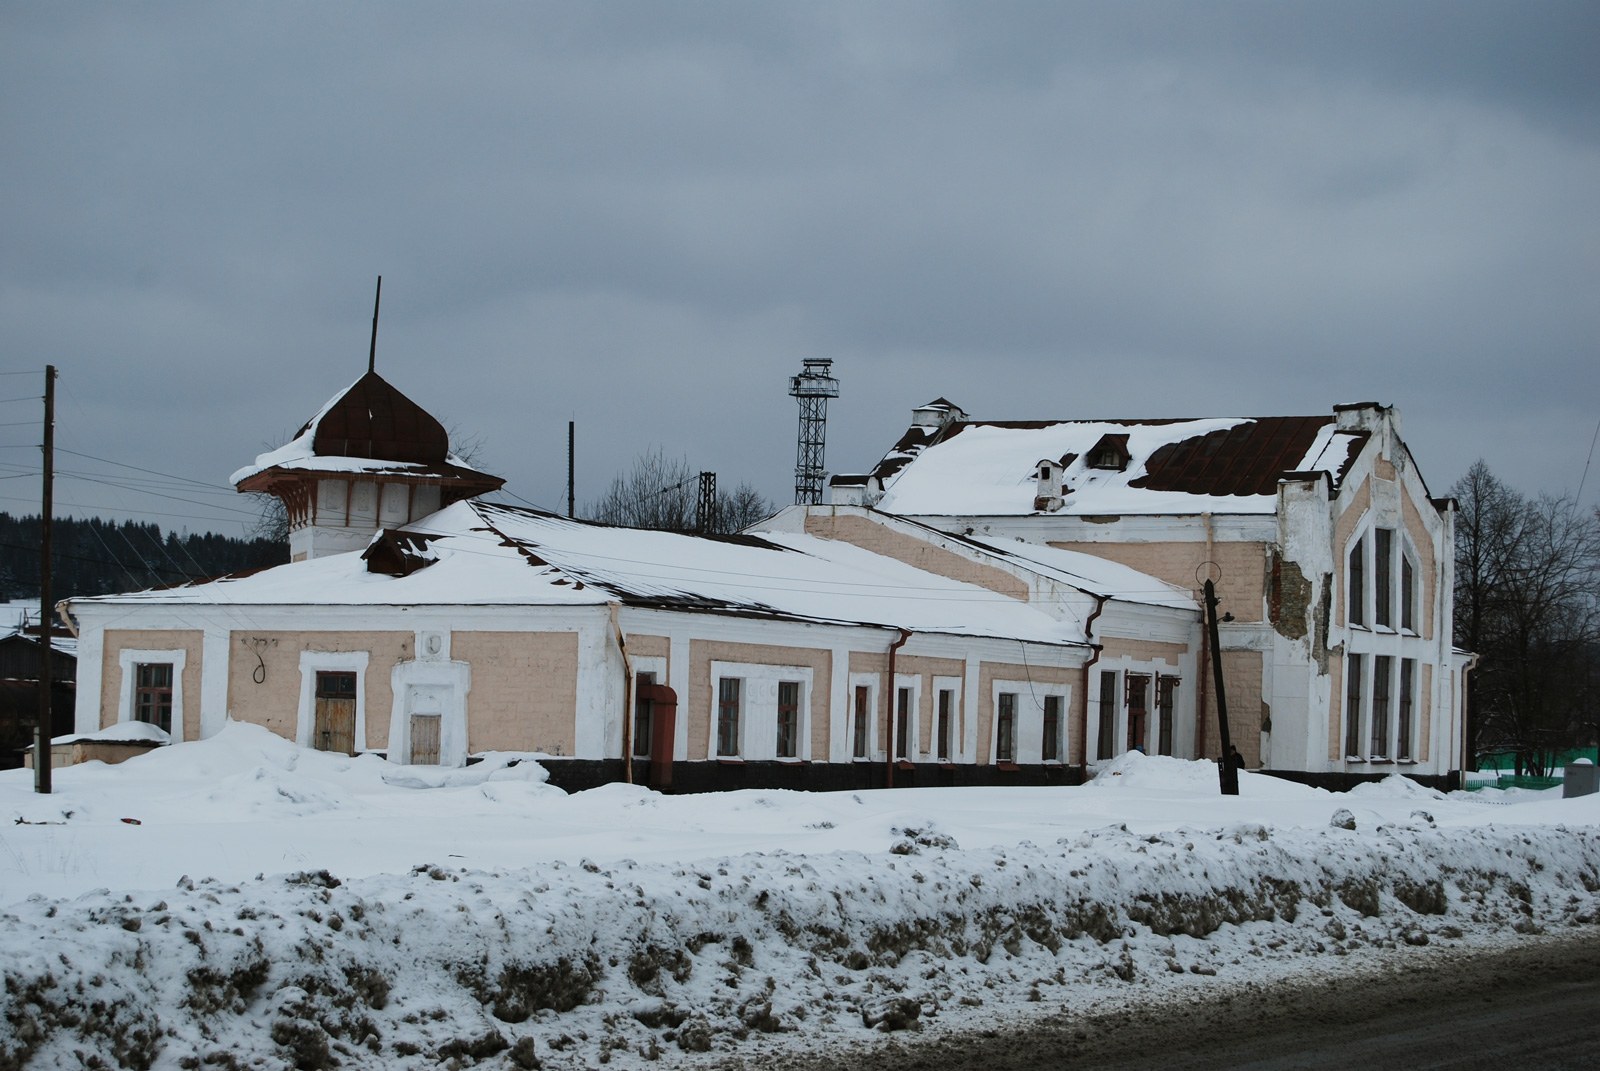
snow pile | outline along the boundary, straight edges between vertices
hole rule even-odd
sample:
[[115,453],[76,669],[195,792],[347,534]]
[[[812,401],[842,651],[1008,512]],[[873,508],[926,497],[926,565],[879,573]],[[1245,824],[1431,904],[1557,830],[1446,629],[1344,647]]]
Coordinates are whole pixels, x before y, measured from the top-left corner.
[[[59,796],[31,797],[22,778],[0,775],[0,957],[5,961],[0,1068],[78,1066],[93,1057],[113,1066],[582,1067],[751,1059],[774,1044],[849,1044],[895,1028],[960,1029],[1033,1009],[1072,1010],[1112,996],[1150,1001],[1195,987],[1448,945],[1595,925],[1600,919],[1600,797],[1495,805],[1429,794],[1401,778],[1343,796],[1246,773],[1240,798],[1218,798],[1215,764],[1125,755],[1080,789],[913,790],[849,794],[758,792],[667,798],[622,784],[570,796],[544,785],[538,765],[512,755],[458,771],[402,767],[305,751],[237,725],[209,742],[177,745],[115,767],[88,765],[58,772]],[[1328,824],[1343,809],[1354,829]]]
[[138,721],[126,721],[88,734],[70,734],[53,738],[51,742],[55,746],[83,742],[146,742],[161,745],[171,743],[171,735],[154,724]]

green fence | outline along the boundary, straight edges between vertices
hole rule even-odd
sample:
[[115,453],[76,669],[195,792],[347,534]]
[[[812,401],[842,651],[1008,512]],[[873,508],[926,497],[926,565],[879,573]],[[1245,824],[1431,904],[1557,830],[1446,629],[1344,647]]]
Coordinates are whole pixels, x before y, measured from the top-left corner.
[[1563,778],[1519,776],[1507,774],[1499,776],[1494,782],[1484,781],[1468,782],[1465,786],[1470,792],[1486,788],[1510,789],[1515,788],[1538,790],[1549,789],[1563,785]]

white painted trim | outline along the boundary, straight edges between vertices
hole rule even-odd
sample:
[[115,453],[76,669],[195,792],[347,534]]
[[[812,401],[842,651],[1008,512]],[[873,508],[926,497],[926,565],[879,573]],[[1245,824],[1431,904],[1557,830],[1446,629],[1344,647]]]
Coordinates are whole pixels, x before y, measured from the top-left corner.
[[927,761],[940,762],[937,752],[939,708],[939,697],[942,690],[954,691],[952,707],[952,722],[950,734],[951,753],[946,761],[957,764],[963,761],[964,753],[963,747],[966,716],[966,705],[964,701],[964,682],[962,677],[936,675],[932,678],[930,739],[927,745]]
[[[870,763],[883,761],[882,749],[877,746],[881,734],[878,728],[878,712],[882,701],[881,692],[882,673],[876,672],[857,672],[848,674],[845,727],[841,758],[837,761]],[[857,686],[868,688],[866,751],[865,757],[857,758],[854,753],[856,711],[855,706],[855,694]]]
[[[895,727],[895,761],[916,761],[924,757],[920,746],[920,716],[922,685],[921,674],[896,674],[889,712],[890,725]],[[898,739],[898,712],[899,696],[902,690],[910,691],[906,738],[903,742]]]
[[1045,695],[1061,696],[1063,711],[1061,741],[1063,761],[1070,752],[1070,733],[1071,685],[1063,684],[997,679],[991,682],[992,719],[988,763],[998,763],[999,696],[1003,693],[1016,693],[1015,758],[1010,760],[1021,766],[1042,764],[1043,702]]
[[[711,734],[708,753],[714,758],[739,758],[748,761],[809,761],[811,757],[811,702],[814,672],[811,667],[718,661],[714,660],[710,664],[711,686]],[[717,756],[716,751],[716,724],[718,713],[719,681],[728,678],[741,679],[738,750],[736,756]],[[776,752],[776,719],[779,682],[791,681],[800,683],[797,735],[797,756],[779,760]]]
[[[638,701],[637,688],[638,678],[644,674],[652,674],[655,684],[670,687],[667,678],[668,659],[664,656],[630,656],[634,677],[634,688],[630,695],[631,706],[628,717],[634,719]],[[631,749],[637,752],[637,741],[631,720],[628,731],[628,738]],[[685,705],[680,698],[676,719],[682,719],[685,713]],[[635,754],[634,758],[636,762],[643,761],[649,757]],[[676,722],[674,728],[675,739],[677,734]]]
[[203,739],[214,735],[225,726],[229,715],[228,700],[228,683],[231,635],[228,630],[208,627],[203,631],[199,722],[199,736]]
[[118,724],[133,721],[137,678],[135,667],[139,664],[153,664],[170,663],[173,668],[172,699],[173,720],[171,736],[174,741],[181,741],[185,738],[182,678],[186,662],[186,649],[138,649],[124,648],[119,651],[120,681],[118,699]]
[[[410,763],[410,716],[414,713],[437,713],[441,716],[440,731],[439,765],[446,767],[464,766],[468,755],[467,699],[471,684],[471,667],[467,662],[430,660],[402,662],[395,665],[391,672],[392,699],[388,755],[390,762]],[[423,705],[424,695],[431,701]]]
[[300,652],[299,667],[301,676],[296,725],[296,742],[300,747],[313,748],[316,673],[320,671],[355,672],[357,676],[356,685],[355,750],[359,753],[366,750],[366,685],[365,680],[370,654],[365,651],[321,651],[309,650]]

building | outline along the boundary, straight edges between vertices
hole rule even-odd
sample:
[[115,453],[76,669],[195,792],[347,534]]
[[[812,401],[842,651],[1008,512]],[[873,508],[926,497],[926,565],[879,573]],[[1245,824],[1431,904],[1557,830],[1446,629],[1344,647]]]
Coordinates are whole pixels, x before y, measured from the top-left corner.
[[[1232,737],[1250,766],[1332,787],[1395,773],[1448,784],[1463,767],[1465,653],[1452,649],[1454,503],[1431,495],[1402,437],[1395,409],[1369,403],[1336,406],[1329,415],[1240,419],[977,421],[943,398],[914,410],[911,426],[869,473],[833,478],[830,500],[839,506],[883,512],[964,536],[1070,550],[1123,564],[1192,593],[1211,578],[1222,601],[1221,650]],[[1107,667],[1092,679],[1082,698],[1090,709],[1122,711],[1144,701],[1139,686]],[[1195,731],[1202,755],[1219,755],[1219,730],[1203,681]],[[1087,734],[1088,763],[1114,755],[1132,743],[1120,730]]]
[[712,537],[606,527],[472,497],[500,482],[449,457],[438,423],[373,373],[326,404],[292,441],[234,477],[241,490],[266,490],[288,503],[296,561],[249,575],[170,589],[67,601],[80,640],[78,733],[146,720],[182,741],[211,735],[229,718],[258,723],[306,746],[349,753],[378,752],[394,762],[460,764],[485,751],[538,752],[563,786],[627,778],[689,789],[755,786],[866,787],[885,784],[1048,783],[1080,778],[1084,682],[1097,664],[1149,678],[1149,721],[1130,729],[1176,755],[1192,752],[1199,609],[1187,592],[1102,559],[1052,548],[990,545],[868,510],[812,512],[796,507],[744,536]]
[[[0,769],[15,768],[24,764],[24,751],[34,745],[34,731],[39,711],[40,653],[38,611],[36,602],[32,611],[12,603],[0,607],[0,612],[11,614],[9,626],[0,632]],[[76,701],[75,684],[75,643],[70,634],[58,630],[52,641],[51,678],[51,737],[72,731]]]
[[1232,735],[1250,766],[1335,787],[1399,772],[1443,785],[1461,769],[1463,655],[1450,647],[1453,504],[1431,497],[1401,438],[1397,413],[1377,405],[1340,406],[1329,416],[1242,419],[1001,422],[972,420],[943,398],[915,411],[910,429],[869,474],[834,477],[829,505],[793,507],[734,538],[612,528],[483,500],[501,482],[452,456],[438,422],[371,371],[319,410],[290,443],[234,475],[239,489],[276,494],[288,507],[294,561],[256,574],[173,589],[71,600],[63,606],[79,632],[79,734],[146,720],[184,741],[213,734],[228,718],[256,722],[306,746],[409,763],[461,764],[488,750],[537,753],[564,787],[623,779],[682,789],[1072,783],[1126,751],[1218,758],[1220,734],[1198,588],[1209,577],[1222,597],[1220,648]]

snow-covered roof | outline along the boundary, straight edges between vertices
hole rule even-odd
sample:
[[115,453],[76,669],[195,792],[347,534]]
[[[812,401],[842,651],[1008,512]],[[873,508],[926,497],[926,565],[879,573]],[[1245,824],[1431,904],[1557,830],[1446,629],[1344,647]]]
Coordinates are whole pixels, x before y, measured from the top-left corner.
[[245,576],[183,587],[72,601],[74,608],[96,604],[425,605],[574,606],[619,602],[630,606],[896,628],[923,632],[1016,639],[1053,644],[1085,644],[1082,628],[990,590],[930,573],[846,543],[795,533],[712,537],[613,527],[568,519],[541,511],[472,500],[457,503],[400,530],[379,535],[367,552],[335,555],[284,565]]
[[[1189,514],[1200,512],[1272,514],[1278,480],[1289,473],[1326,472],[1336,485],[1368,436],[1366,431],[1340,431],[1332,416],[1088,421],[959,421],[943,429],[913,426],[872,473],[886,490],[877,509],[907,516],[979,516],[1036,514],[1039,462],[1047,459],[1062,467],[1062,515]],[[1113,465],[1098,468],[1096,453],[1110,454]]]
[[431,482],[473,484],[470,494],[497,489],[504,481],[473,468],[448,450],[448,435],[440,422],[371,370],[327,401],[287,444],[257,456],[254,463],[234,472],[230,481],[243,490],[265,490],[257,476],[283,474],[361,474],[424,478]]
[[[0,640],[8,640],[14,637],[19,637],[27,642],[36,644],[40,617],[38,602],[25,603],[17,601],[0,603]],[[70,635],[54,634],[52,638],[52,650],[61,654],[75,656],[77,649],[77,638]]]
[[1094,594],[1132,603],[1199,612],[1199,604],[1190,593],[1177,586],[1123,564],[1085,552],[1073,551],[1017,540],[970,536],[964,538],[1002,556],[1020,560],[1039,573]]

